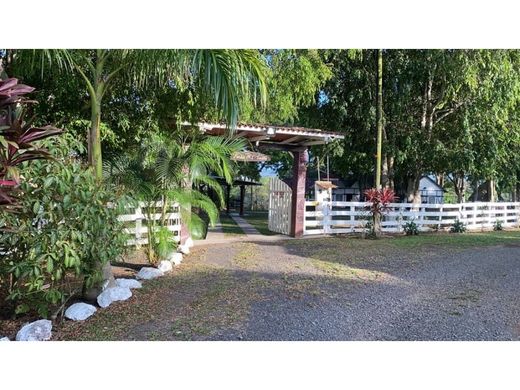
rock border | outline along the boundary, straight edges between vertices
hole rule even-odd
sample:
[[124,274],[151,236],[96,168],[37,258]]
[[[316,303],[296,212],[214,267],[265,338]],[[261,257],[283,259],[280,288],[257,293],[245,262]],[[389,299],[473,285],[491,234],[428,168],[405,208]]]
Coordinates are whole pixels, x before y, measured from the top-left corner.
[[[137,279],[144,280],[149,280],[164,276],[164,274],[172,271],[174,267],[182,263],[183,255],[190,253],[189,248],[193,246],[193,241],[188,241],[183,245],[179,245],[177,252],[172,252],[167,259],[160,262],[158,267],[142,267],[135,278],[125,278],[113,279],[104,286],[103,290],[98,296],[96,300],[99,306],[99,309],[94,306],[84,302],[77,302],[69,306],[65,312],[64,316],[71,321],[84,321],[91,317],[99,310],[107,307],[114,302],[129,299],[132,295],[131,289],[137,289],[142,287],[142,283]],[[44,319],[40,319],[23,325],[17,333],[15,341],[19,341],[19,335],[23,336],[30,328],[35,328],[40,339],[34,338],[30,338],[27,340],[36,341],[46,341],[51,339],[52,335],[52,321]],[[91,306],[94,310],[90,309],[91,313],[78,316],[70,314],[76,309],[69,310],[76,305],[86,307]],[[148,269],[148,272],[158,275],[151,278],[141,278],[138,276],[142,269]],[[111,295],[115,295],[117,299],[111,299],[109,304],[105,305],[104,298]],[[0,341],[12,341],[7,337],[0,337]],[[104,306],[101,305],[98,299],[103,295],[102,301]],[[121,295],[115,294],[116,293],[121,293]],[[69,311],[69,316],[66,315]]]
[[[137,279],[144,280],[149,280],[164,276],[164,274],[172,271],[174,267],[182,263],[183,255],[190,253],[190,249],[193,245],[193,240],[183,245],[179,245],[176,252],[171,253],[166,260],[162,260],[157,267],[142,267],[140,271],[144,269],[148,269],[157,276],[150,278],[140,278],[136,275],[136,279],[130,278],[121,278],[112,280],[104,286],[103,290],[98,296],[96,300],[98,304],[99,308],[84,302],[77,302],[69,306],[65,312],[64,317],[71,321],[85,321],[96,313],[100,309],[110,306],[113,302],[127,300],[132,296],[131,289],[142,287],[142,283]],[[40,319],[23,325],[18,331],[15,340],[18,341],[30,328],[35,328],[37,334],[34,338],[29,338],[30,341],[46,341],[51,339],[52,335],[52,321],[44,319]],[[76,306],[80,305],[86,307],[91,306],[94,310],[90,309],[91,314],[78,316],[72,315],[70,308]],[[118,293],[123,293],[120,297],[112,300],[107,305],[101,306],[98,300],[101,295],[105,294],[104,297],[108,295],[114,295],[116,288]],[[0,337],[0,341],[12,341],[7,337]],[[68,310],[69,316],[66,315]],[[150,270],[159,271],[154,272]]]

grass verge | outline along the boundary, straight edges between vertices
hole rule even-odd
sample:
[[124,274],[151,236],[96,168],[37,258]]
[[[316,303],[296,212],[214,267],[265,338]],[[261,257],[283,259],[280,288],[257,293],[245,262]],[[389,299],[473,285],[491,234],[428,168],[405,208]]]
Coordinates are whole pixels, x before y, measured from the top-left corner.
[[242,217],[254,227],[263,235],[275,235],[279,233],[270,231],[268,227],[268,211],[251,211]]
[[231,236],[244,235],[245,233],[228,214],[224,212],[220,214],[220,220],[222,228],[223,233],[227,236]]

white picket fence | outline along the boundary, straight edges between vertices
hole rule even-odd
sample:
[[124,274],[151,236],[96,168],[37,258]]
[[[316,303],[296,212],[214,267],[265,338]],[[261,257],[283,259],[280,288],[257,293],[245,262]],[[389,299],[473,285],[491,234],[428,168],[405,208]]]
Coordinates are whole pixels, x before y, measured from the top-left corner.
[[[390,205],[390,211],[384,215],[382,223],[383,232],[399,233],[404,231],[404,225],[409,221],[414,221],[420,231],[448,230],[458,218],[464,224],[468,230],[487,230],[492,229],[496,221],[501,221],[503,227],[520,227],[520,202],[476,202],[472,203],[450,204],[426,204],[394,203]],[[327,202],[319,203],[312,201],[306,201],[306,207],[304,229],[304,235],[321,234],[335,234],[361,232],[365,230],[367,222],[371,220],[368,203],[362,202]]]
[[[124,232],[128,234],[132,237],[127,242],[127,246],[143,245],[148,243],[148,234],[149,224],[148,213],[151,220],[160,220],[162,216],[161,212],[162,206],[162,202],[157,202],[152,205],[142,202],[135,208],[129,208],[130,214],[119,215],[119,220],[124,223]],[[175,241],[180,242],[181,219],[179,206],[177,203],[169,205],[166,216],[167,216],[167,227],[172,233]]]

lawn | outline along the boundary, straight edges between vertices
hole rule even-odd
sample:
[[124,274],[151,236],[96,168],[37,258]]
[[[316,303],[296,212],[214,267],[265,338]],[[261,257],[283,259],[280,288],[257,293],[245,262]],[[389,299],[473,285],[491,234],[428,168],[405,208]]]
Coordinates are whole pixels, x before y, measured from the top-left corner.
[[357,236],[345,236],[323,237],[288,241],[283,244],[303,256],[311,259],[318,268],[328,268],[326,273],[335,273],[337,266],[346,266],[350,270],[357,267],[362,269],[375,267],[386,272],[413,267],[429,257],[444,254],[450,257],[454,253],[469,249],[503,245],[510,246],[520,246],[520,231],[481,232],[457,234],[443,233],[422,234],[415,236],[387,236],[378,240],[368,239],[363,239]]
[[425,245],[456,246],[464,248],[476,246],[505,245],[503,244],[516,244],[520,243],[520,231],[515,230],[513,231],[501,231],[479,232],[457,234],[453,233],[440,233],[422,234],[415,236],[403,236],[392,239],[391,243],[397,247],[408,248],[414,248]]
[[226,236],[231,236],[242,235],[246,234],[244,232],[228,214],[224,212],[223,211],[220,215],[220,220],[222,228],[222,230]]
[[263,235],[275,235],[279,233],[270,231],[268,227],[268,211],[249,211],[242,217],[254,227]]

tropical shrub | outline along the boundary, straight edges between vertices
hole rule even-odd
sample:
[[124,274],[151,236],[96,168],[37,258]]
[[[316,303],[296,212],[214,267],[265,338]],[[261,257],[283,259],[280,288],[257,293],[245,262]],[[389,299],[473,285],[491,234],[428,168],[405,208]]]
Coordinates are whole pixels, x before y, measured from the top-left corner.
[[[180,131],[174,136],[167,137],[159,135],[152,137],[134,150],[129,150],[126,154],[112,157],[105,166],[105,175],[107,180],[123,188],[136,199],[146,204],[145,210],[152,210],[157,201],[162,203],[161,218],[156,221],[148,215],[148,244],[145,250],[149,262],[153,264],[162,259],[157,252],[158,247],[171,245],[160,241],[173,239],[172,233],[167,231],[160,233],[161,228],[166,226],[167,210],[175,203],[179,205],[182,222],[196,238],[204,236],[207,228],[206,218],[211,226],[217,222],[219,207],[224,207],[224,191],[216,177],[220,177],[230,184],[233,179],[235,164],[231,159],[232,154],[241,150],[245,147],[244,139],[201,135],[199,129]],[[206,195],[209,191],[213,192],[215,200]]]
[[450,232],[453,233],[463,233],[466,231],[466,227],[463,222],[458,219],[456,219],[456,220],[452,226],[451,225]]
[[404,230],[406,235],[417,235],[419,234],[419,230],[417,224],[413,221],[409,221],[404,224]]
[[153,236],[154,239],[153,244],[153,249],[157,260],[162,260],[167,259],[170,254],[176,250],[177,244],[171,232],[167,227],[159,227]]
[[86,168],[75,156],[74,150],[81,151],[82,146],[69,136],[44,141],[54,160],[40,160],[20,168],[20,176],[24,178],[18,188],[18,206],[15,213],[0,210],[0,251],[2,255],[0,262],[0,285],[16,314],[36,309],[41,316],[48,316],[51,308],[61,304],[69,297],[100,282],[102,264],[115,260],[123,253],[126,238],[122,231],[122,227],[117,218],[121,211],[120,204],[125,200],[117,197],[113,189],[102,185],[96,180],[91,170]]
[[380,189],[372,188],[365,191],[364,194],[368,203],[369,201],[369,209],[372,215],[373,223],[372,228],[372,232],[375,237],[379,236],[381,232],[381,219],[383,214],[387,213],[390,209],[389,204],[394,202],[397,198],[394,191],[388,188]]
[[19,167],[23,162],[37,159],[48,158],[49,154],[46,150],[35,145],[33,142],[61,133],[61,130],[51,126],[33,127],[31,121],[25,121],[24,117],[27,112],[27,108],[33,101],[27,99],[26,95],[35,89],[24,84],[18,84],[18,80],[14,78],[4,80],[0,80],[0,206],[13,205],[16,199],[14,193],[20,181]]

